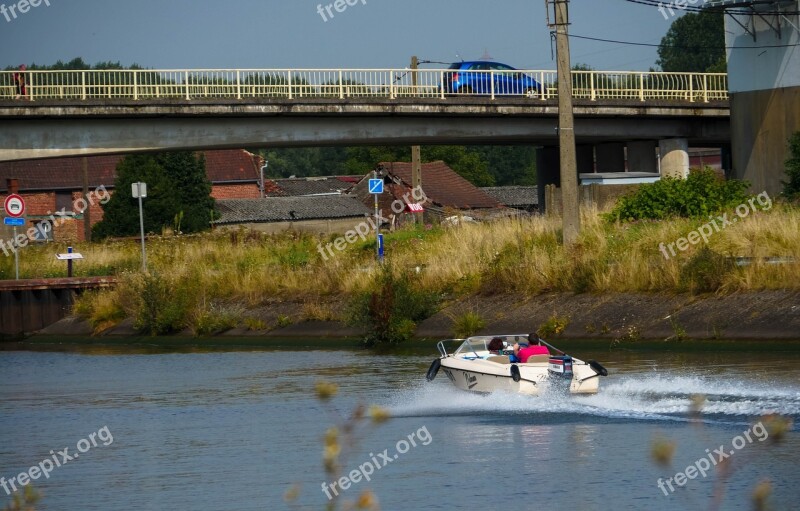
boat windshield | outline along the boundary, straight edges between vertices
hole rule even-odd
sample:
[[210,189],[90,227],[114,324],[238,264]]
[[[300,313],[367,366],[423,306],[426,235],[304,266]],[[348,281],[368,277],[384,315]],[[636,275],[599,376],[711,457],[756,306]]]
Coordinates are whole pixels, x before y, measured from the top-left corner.
[[474,336],[466,339],[456,351],[453,355],[465,357],[475,356],[482,357],[489,355],[488,345],[493,339],[498,337],[504,341],[505,349],[510,349],[517,341],[527,341],[527,335],[497,335],[493,336]]

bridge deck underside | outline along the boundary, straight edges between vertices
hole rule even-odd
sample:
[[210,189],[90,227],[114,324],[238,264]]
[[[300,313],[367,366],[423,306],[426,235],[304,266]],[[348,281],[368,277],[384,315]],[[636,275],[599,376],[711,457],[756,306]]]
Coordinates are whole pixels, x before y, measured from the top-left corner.
[[[457,102],[436,100],[329,100],[244,102],[235,100],[179,101],[99,101],[61,102],[45,101],[22,105],[18,102],[0,103],[0,161],[80,155],[117,154],[165,150],[187,150],[256,147],[289,147],[343,145],[519,144],[550,145],[557,143],[557,104],[552,101],[532,102],[523,98],[466,98]],[[693,145],[713,145],[730,143],[730,114],[727,102],[697,103],[614,101],[578,101],[575,107],[577,143],[685,138]]]

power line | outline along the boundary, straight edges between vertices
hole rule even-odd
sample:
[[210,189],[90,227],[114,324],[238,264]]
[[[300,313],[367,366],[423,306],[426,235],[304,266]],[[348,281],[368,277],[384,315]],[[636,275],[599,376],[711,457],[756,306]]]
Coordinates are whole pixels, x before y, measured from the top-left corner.
[[713,8],[707,8],[687,5],[682,7],[675,6],[675,3],[667,3],[663,0],[624,0],[628,2],[664,9],[678,10],[697,13],[704,12],[725,12],[729,14],[742,15],[752,15],[754,12],[760,15],[799,15],[800,11],[752,11],[737,9]]
[[[753,49],[780,48],[793,47],[800,46],[800,42],[795,44],[775,45],[751,46],[744,47],[740,46],[704,46],[690,45],[686,46],[682,45],[663,45],[664,48],[682,49],[687,50],[710,49],[726,50]],[[609,43],[635,46],[656,47],[662,47],[661,44],[644,43],[606,39],[579,35],[575,34],[569,34],[570,38],[575,38]]]

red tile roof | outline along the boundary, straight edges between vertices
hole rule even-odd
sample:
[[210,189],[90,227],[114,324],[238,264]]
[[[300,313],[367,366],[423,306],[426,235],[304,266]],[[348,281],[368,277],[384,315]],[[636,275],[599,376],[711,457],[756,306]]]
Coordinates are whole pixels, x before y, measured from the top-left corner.
[[[83,187],[83,157],[71,157],[43,160],[8,162],[0,162],[0,192],[6,192],[7,179],[16,177],[19,181],[19,189],[24,191],[78,190]],[[211,183],[258,182],[259,158],[244,150],[220,150],[218,151],[205,151],[207,175]],[[112,189],[116,178],[116,168],[123,156],[93,156],[87,158],[88,164],[89,188],[95,188],[102,185]]]
[[[7,187],[7,178],[18,178],[20,191],[80,190],[83,186],[83,157],[26,161],[0,162],[0,191],[5,192]],[[116,173],[116,167],[123,156],[96,156],[88,158],[89,188],[95,188],[101,185],[109,186],[114,184]]]
[[206,169],[209,180],[213,183],[219,183],[235,181],[258,181],[258,175],[261,163],[261,158],[246,151],[242,150],[220,150],[218,151],[208,151],[204,152],[206,161]]
[[[485,208],[493,208],[502,207],[499,202],[472,184],[453,170],[442,161],[436,161],[429,163],[422,164],[422,187],[428,199],[441,206],[462,209]],[[384,162],[380,164],[386,172],[402,180],[405,185],[410,189],[412,185],[412,164],[405,162]]]

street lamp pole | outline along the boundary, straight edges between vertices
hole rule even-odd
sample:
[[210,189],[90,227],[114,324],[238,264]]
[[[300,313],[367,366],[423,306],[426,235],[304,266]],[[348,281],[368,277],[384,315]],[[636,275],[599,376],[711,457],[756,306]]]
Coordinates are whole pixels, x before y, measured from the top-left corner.
[[147,260],[146,253],[145,236],[143,218],[143,198],[147,198],[147,187],[146,183],[140,182],[132,183],[132,196],[138,199],[140,222],[140,232],[142,256],[142,271],[147,274]]

